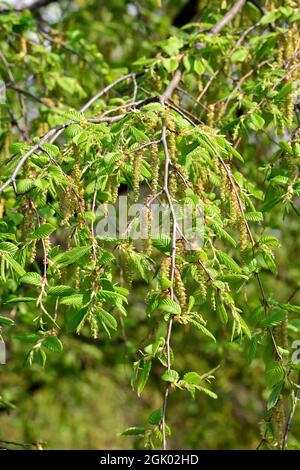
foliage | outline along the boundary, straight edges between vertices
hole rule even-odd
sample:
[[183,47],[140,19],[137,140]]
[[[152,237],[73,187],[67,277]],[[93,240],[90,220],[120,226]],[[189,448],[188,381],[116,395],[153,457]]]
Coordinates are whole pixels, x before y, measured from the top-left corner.
[[[237,352],[236,363],[247,377],[252,367],[264,365],[265,389],[261,447],[286,447],[288,413],[293,413],[298,392],[297,365],[290,358],[291,343],[299,333],[299,307],[296,302],[299,267],[295,256],[291,264],[286,261],[298,248],[300,134],[299,85],[299,2],[266,1],[263,14],[254,2],[211,2],[205,7],[199,2],[199,13],[180,29],[170,25],[169,13],[181,8],[181,3],[148,1],[130,10],[125,2],[114,2],[99,9],[108,23],[89,20],[95,6],[92,1],[71,13],[62,9],[58,22],[48,23],[33,12],[8,10],[0,15],[0,72],[7,89],[7,101],[1,105],[0,259],[3,338],[14,345],[18,361],[23,355],[23,365],[33,371],[53,366],[52,355],[67,355],[73,336],[102,345],[104,355],[112,356],[117,378],[123,373],[117,365],[124,361],[115,351],[115,342],[121,341],[126,362],[132,364],[131,384],[142,398],[149,385],[160,392],[161,402],[146,415],[146,422],[138,422],[123,431],[124,436],[138,436],[137,445],[166,448],[168,439],[176,443],[182,430],[170,427],[173,395],[189,392],[192,399],[217,400],[219,394],[212,379],[221,377],[231,350]],[[121,194],[144,202],[148,238],[143,242],[134,240],[135,219],[131,219],[126,235],[104,239],[95,229],[104,216],[96,208],[115,204]],[[186,243],[173,206],[186,203],[204,208],[204,240],[201,248]],[[151,238],[150,206],[156,201],[167,204],[172,216],[170,237]],[[208,368],[195,368],[191,358],[203,353],[213,358]],[[132,313],[139,297],[146,300],[136,316]],[[5,387],[0,407],[7,409],[14,405],[5,399]],[[121,9],[125,21],[110,19],[111,11],[118,15]],[[116,45],[120,47],[120,60],[113,56]],[[263,415],[257,409],[257,424]],[[281,292],[278,282],[286,283]],[[129,22],[134,25],[127,36]],[[149,21],[140,22],[139,14]],[[183,357],[187,348],[189,359]]]

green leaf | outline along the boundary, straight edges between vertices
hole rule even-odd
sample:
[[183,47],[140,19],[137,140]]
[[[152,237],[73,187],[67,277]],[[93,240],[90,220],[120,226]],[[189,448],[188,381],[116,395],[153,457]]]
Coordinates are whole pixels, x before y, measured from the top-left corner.
[[142,427],[130,427],[121,433],[122,436],[131,436],[144,435],[146,431],[146,429]]
[[269,397],[267,404],[267,410],[269,410],[273,408],[276,404],[278,400],[280,397],[283,385],[283,384],[284,383],[280,382],[275,385],[274,386]]
[[176,315],[180,315],[181,313],[181,308],[179,304],[175,301],[170,299],[163,299],[158,306],[158,309],[165,312],[171,313]]
[[149,140],[149,138],[144,132],[137,128],[133,126],[130,129],[130,131],[132,135],[137,142],[141,142],[141,143],[150,141]]
[[251,332],[247,324],[242,316],[241,316],[238,312],[237,315],[240,325],[241,328],[248,338],[251,339],[252,337]]
[[255,112],[254,112],[250,114],[250,117],[248,123],[249,127],[255,131],[257,131],[263,128],[265,124],[265,122],[261,115],[259,113]]
[[200,323],[193,319],[192,319],[188,321],[191,323],[200,331],[205,335],[209,337],[215,342],[216,342],[216,339],[212,333]]
[[16,273],[20,276],[26,275],[25,274],[26,272],[22,266],[13,258],[7,253],[2,255],[3,257],[9,264]]
[[171,369],[166,371],[165,371],[162,376],[161,379],[167,382],[174,383],[178,382],[179,378],[179,375],[177,371]]
[[54,286],[49,288],[48,293],[48,295],[52,296],[63,297],[72,294],[74,291],[75,290],[71,287],[64,285],[57,285],[59,286]]
[[214,399],[217,399],[218,398],[217,394],[216,394],[210,390],[205,387],[199,386],[197,387],[199,391],[204,393],[210,397]]
[[218,316],[220,320],[223,324],[227,324],[228,318],[227,312],[223,302],[222,301],[219,295],[217,295],[216,298],[216,309]]
[[41,286],[42,284],[42,279],[41,275],[35,272],[29,272],[20,278],[20,283],[23,283],[36,286]]
[[47,222],[36,229],[32,236],[33,239],[37,239],[44,238],[48,237],[55,229],[55,227]]
[[161,408],[158,409],[153,411],[149,416],[147,422],[148,420],[148,423],[154,426],[155,426],[159,425],[162,419],[163,415],[163,409]]
[[244,62],[248,55],[248,49],[245,47],[241,47],[233,53],[230,58],[231,62]]
[[177,60],[174,58],[167,58],[162,60],[162,64],[167,71],[169,73],[173,72],[177,69],[179,64]]
[[148,380],[152,364],[152,361],[150,360],[143,359],[141,362],[141,370],[139,374],[139,378],[137,388],[137,393],[139,397],[142,393],[145,387]]
[[18,247],[12,243],[8,242],[1,242],[0,245],[0,252],[3,253],[7,253],[11,255],[13,255],[18,251]]
[[5,324],[3,325],[11,326],[15,324],[14,320],[13,320],[10,318],[3,316],[0,315],[0,324]]
[[218,258],[221,262],[223,264],[229,269],[234,272],[238,273],[241,272],[241,269],[238,264],[234,261],[232,257],[226,253],[221,251],[219,251],[216,253]]
[[70,305],[76,307],[81,307],[83,303],[83,294],[75,294],[68,296],[61,299],[60,303],[66,305]]
[[284,311],[279,310],[271,314],[265,319],[262,321],[261,326],[263,328],[271,328],[281,323],[285,320],[286,315]]
[[248,356],[248,363],[250,366],[256,356],[257,346],[257,337],[255,336],[251,339],[250,344],[250,346]]
[[199,385],[202,381],[201,377],[198,373],[194,372],[189,372],[184,375],[183,380],[188,383],[191,384]]
[[270,361],[267,365],[265,372],[265,379],[266,385],[270,388],[271,388],[278,383],[281,382],[284,376],[284,371],[281,364],[279,362],[275,361]]
[[261,18],[260,23],[262,25],[266,25],[272,23],[281,16],[281,12],[279,10],[275,10],[267,13]]
[[97,305],[96,310],[99,321],[105,325],[109,328],[115,330],[117,330],[117,322],[115,318],[108,312],[101,307]]
[[205,68],[202,61],[200,60],[202,59],[196,59],[194,63],[194,69],[196,73],[200,76],[204,73],[205,69]]
[[280,307],[287,311],[295,312],[296,313],[300,313],[300,306],[296,305],[293,305],[288,303],[286,304],[279,304]]
[[78,262],[82,257],[90,252],[91,248],[91,246],[80,246],[72,249],[64,253],[58,255],[54,257],[52,261],[62,267]]
[[43,346],[52,351],[61,353],[63,350],[63,346],[60,340],[55,336],[47,336],[43,341]]

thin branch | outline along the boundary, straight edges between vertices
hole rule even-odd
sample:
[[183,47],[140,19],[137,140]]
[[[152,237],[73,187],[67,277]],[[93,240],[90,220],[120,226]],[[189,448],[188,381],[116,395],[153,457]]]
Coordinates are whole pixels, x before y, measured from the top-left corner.
[[211,34],[214,35],[218,34],[229,22],[233,20],[233,19],[244,5],[246,2],[246,0],[238,0],[222,19],[222,20],[213,26],[211,30]]

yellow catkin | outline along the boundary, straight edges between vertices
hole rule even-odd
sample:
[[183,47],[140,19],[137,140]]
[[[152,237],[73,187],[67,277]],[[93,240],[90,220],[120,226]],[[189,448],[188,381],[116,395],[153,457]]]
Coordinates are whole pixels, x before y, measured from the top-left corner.
[[88,317],[88,321],[90,325],[90,327],[91,333],[93,338],[96,339],[98,338],[99,330],[98,322],[95,316],[91,312]]
[[151,256],[152,252],[152,212],[151,207],[148,207],[147,210],[147,235],[146,254],[149,256]]
[[248,240],[248,235],[246,225],[244,221],[242,220],[240,224],[240,234],[239,243],[241,252],[245,252],[246,248],[247,250]]
[[168,143],[169,153],[171,160],[174,161],[176,160],[176,141],[175,128],[175,124],[173,119],[171,115],[167,114],[166,117],[166,125],[169,131],[168,139]]
[[158,146],[156,143],[151,145],[151,160],[152,172],[151,189],[151,193],[153,196],[157,194],[159,177],[159,159]]
[[140,184],[141,172],[143,155],[142,151],[140,151],[135,153],[134,157],[133,170],[133,197],[135,202],[138,200],[140,191]]
[[237,223],[240,214],[239,207],[236,195],[234,191],[232,190],[231,189],[230,196],[230,219],[233,224]]
[[45,238],[44,239],[44,246],[47,257],[49,253],[51,248],[51,241],[49,236]]
[[27,55],[27,43],[26,39],[22,36],[20,40],[20,49],[19,58],[22,59]]
[[202,196],[204,193],[204,186],[203,182],[201,178],[198,178],[195,188],[196,194],[200,196]]
[[187,307],[187,300],[185,287],[181,277],[181,275],[178,269],[177,270],[176,268],[174,277],[175,285],[175,290],[179,303],[181,307],[182,313],[184,313]]
[[36,241],[34,241],[31,246],[30,248],[29,255],[29,263],[33,263],[35,259],[36,255]]
[[284,50],[283,46],[282,45],[277,48],[277,62],[279,67],[282,67],[283,66]]
[[41,122],[39,125],[38,130],[37,132],[39,136],[43,136],[44,135],[49,131],[49,127],[48,123],[44,122]]
[[118,178],[115,177],[111,182],[111,201],[114,205],[116,203],[118,199],[119,193],[120,182]]
[[201,93],[203,89],[203,82],[201,78],[199,78],[198,81],[197,85],[198,89],[199,92]]
[[161,264],[161,277],[168,278],[169,278],[170,274],[171,261],[169,257],[164,257]]
[[4,199],[0,198],[0,219],[3,218],[4,210]]
[[172,199],[174,199],[176,198],[177,186],[177,179],[175,173],[172,171],[169,177],[169,182],[168,186],[170,195]]
[[227,198],[228,192],[228,177],[226,171],[223,167],[224,166],[220,166],[221,185],[220,186],[220,198],[222,202],[225,202]]
[[207,125],[210,127],[214,127],[215,121],[215,106],[212,104],[211,103],[208,107],[207,120]]
[[173,96],[173,101],[175,104],[176,105],[180,105],[180,99],[178,93],[174,93]]
[[80,266],[77,266],[75,269],[75,289],[77,293],[80,290],[81,280],[80,278],[81,270]]

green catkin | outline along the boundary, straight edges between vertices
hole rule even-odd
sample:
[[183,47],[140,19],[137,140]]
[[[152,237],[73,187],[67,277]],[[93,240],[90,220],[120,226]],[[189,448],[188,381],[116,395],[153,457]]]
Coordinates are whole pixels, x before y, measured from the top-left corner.
[[[294,106],[294,101],[295,95],[293,89],[287,96],[285,104],[281,108],[282,113],[286,116],[287,129],[289,129],[293,126]],[[286,65],[288,63],[291,69],[294,65],[292,60],[294,51],[294,31],[293,27],[290,27],[287,33],[285,43],[284,57]],[[286,83],[290,83],[293,79],[293,74],[291,74],[286,78]]]
[[151,189],[151,193],[153,196],[157,194],[159,177],[159,159],[158,146],[156,143],[151,145],[151,158],[152,174]]
[[175,285],[175,291],[183,314],[186,311],[187,307],[187,300],[185,287],[181,277],[181,275],[178,269],[175,269],[174,277]]
[[152,212],[151,207],[148,207],[147,210],[147,235],[146,254],[149,256],[151,256],[152,252]]
[[240,127],[238,123],[234,128],[233,130],[232,139],[234,143],[238,138],[239,136]]
[[204,272],[202,267],[200,266],[199,265],[197,272],[198,276],[199,288],[201,296],[204,299],[202,300],[206,299],[207,293],[207,285]]
[[207,126],[212,127],[210,128],[214,127],[215,121],[215,106],[212,104],[211,103],[208,107],[207,122]]
[[134,156],[133,173],[133,198],[135,203],[138,200],[140,191],[140,187],[141,169],[142,165],[143,153],[142,151],[137,151]]

